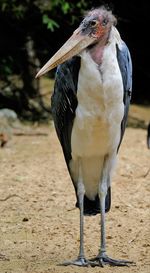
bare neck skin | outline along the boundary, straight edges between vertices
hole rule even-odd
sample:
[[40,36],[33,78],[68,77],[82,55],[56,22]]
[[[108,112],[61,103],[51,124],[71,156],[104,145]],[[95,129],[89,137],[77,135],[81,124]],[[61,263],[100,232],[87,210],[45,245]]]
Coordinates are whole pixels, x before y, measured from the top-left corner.
[[105,45],[108,43],[109,36],[110,30],[109,32],[105,34],[101,40],[96,43],[93,47],[89,49],[89,52],[92,58],[96,64],[100,65],[102,62],[103,53]]

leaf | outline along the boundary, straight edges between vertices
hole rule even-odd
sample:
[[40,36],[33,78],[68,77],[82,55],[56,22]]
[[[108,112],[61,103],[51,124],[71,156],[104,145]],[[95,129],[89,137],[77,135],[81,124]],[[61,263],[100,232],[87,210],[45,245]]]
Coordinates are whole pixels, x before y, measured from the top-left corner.
[[53,19],[49,18],[47,14],[44,14],[42,20],[43,18],[43,23],[47,25],[47,28],[51,30],[52,32],[56,29],[54,28],[59,28],[59,24],[55,21]]
[[5,11],[7,7],[7,3],[2,3],[1,9],[3,13],[4,11],[5,13]]
[[62,10],[64,14],[67,14],[70,9],[70,6],[68,2],[66,2],[62,4]]

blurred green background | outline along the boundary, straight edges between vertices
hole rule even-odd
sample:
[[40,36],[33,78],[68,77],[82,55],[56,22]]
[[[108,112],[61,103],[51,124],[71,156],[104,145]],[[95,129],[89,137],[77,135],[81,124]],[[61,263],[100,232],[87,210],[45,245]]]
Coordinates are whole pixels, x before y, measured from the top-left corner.
[[123,39],[127,44],[131,52],[133,63],[133,92],[132,103],[145,105],[149,105],[150,101],[150,93],[149,89],[150,75],[150,68],[149,63],[150,57],[150,53],[147,34],[150,21],[148,1],[130,1],[124,0],[120,1],[116,0],[108,1],[87,1],[83,0],[77,1],[51,0],[0,0],[0,109],[5,108],[14,109],[20,118],[33,121],[38,120],[47,120],[50,116],[50,97],[53,87],[53,82],[55,70],[49,73],[41,79],[36,80],[35,75],[39,69],[69,37],[73,31],[79,24],[85,11],[103,4],[108,4],[112,9],[118,20],[118,29]]

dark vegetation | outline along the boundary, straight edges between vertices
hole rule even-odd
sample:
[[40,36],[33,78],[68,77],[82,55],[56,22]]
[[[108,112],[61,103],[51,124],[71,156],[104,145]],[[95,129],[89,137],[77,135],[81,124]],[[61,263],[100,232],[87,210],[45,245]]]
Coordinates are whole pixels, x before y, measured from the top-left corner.
[[[150,54],[148,39],[147,35],[150,22],[148,1],[128,1],[124,0],[120,1],[115,0],[109,1],[91,1],[79,0],[75,1],[53,0],[0,0],[0,79],[0,108],[9,108],[15,110],[21,118],[33,120],[47,119],[50,111],[44,104],[42,96],[40,92],[40,80],[36,80],[35,76],[38,70],[63,43],[70,35],[80,22],[85,10],[107,3],[116,15],[118,19],[118,28],[122,37],[126,42],[130,49],[133,61],[133,95],[132,102],[140,104],[149,104],[150,100],[149,84],[150,80],[150,69],[148,61]],[[55,70],[47,75],[53,79]]]

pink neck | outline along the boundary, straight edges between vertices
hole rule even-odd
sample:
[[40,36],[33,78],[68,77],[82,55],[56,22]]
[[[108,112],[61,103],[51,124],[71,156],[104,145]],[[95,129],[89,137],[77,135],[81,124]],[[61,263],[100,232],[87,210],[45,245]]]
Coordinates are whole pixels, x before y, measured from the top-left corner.
[[97,63],[99,66],[102,62],[102,60],[104,48],[107,43],[108,39],[108,35],[105,35],[98,43],[89,50],[91,56],[95,63]]
[[104,46],[98,47],[99,46],[95,46],[94,48],[90,50],[90,54],[95,63],[97,63],[99,66],[102,62],[102,60],[103,54]]

